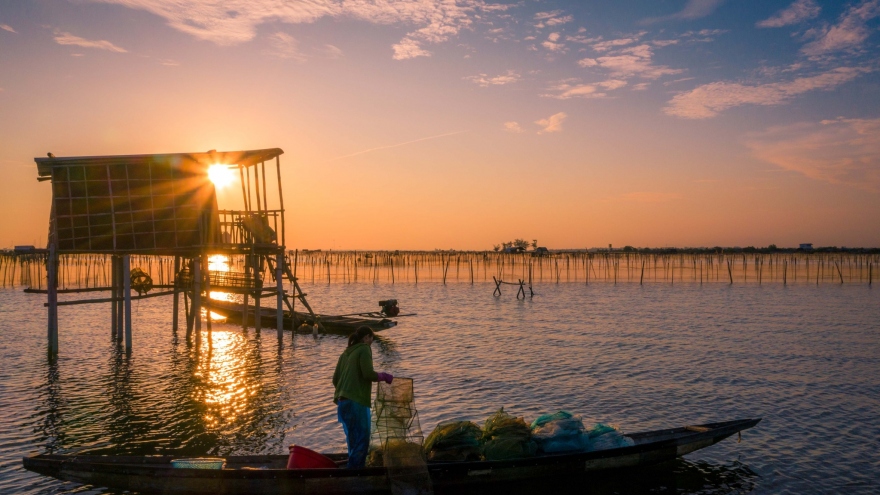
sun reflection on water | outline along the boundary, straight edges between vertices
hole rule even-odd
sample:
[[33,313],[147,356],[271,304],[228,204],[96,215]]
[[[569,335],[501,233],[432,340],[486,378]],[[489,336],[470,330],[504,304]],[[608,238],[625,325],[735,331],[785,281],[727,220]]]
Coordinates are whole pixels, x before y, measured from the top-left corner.
[[202,380],[203,385],[193,398],[207,407],[203,417],[206,427],[210,429],[225,428],[234,423],[239,416],[251,409],[250,402],[251,398],[259,393],[262,383],[248,376],[252,363],[248,362],[247,348],[248,344],[246,335],[238,332],[221,330],[211,332],[211,339],[206,352],[203,353],[196,376]]

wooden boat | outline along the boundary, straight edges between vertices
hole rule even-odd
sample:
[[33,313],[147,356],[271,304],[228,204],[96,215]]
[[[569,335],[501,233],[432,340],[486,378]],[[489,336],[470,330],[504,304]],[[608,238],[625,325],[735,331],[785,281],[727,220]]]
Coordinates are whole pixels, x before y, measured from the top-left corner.
[[[348,335],[361,326],[368,326],[375,331],[387,329],[396,326],[397,322],[386,317],[380,313],[362,313],[364,314],[338,316],[330,315],[314,315],[320,318],[320,322],[323,327],[323,331],[329,333],[338,333]],[[235,302],[211,299],[210,304],[212,312],[226,317],[229,322],[242,324],[243,304]],[[297,330],[304,321],[314,321],[315,317],[308,313],[296,311],[292,316],[290,310],[284,310],[284,329]],[[275,309],[263,308],[260,316],[262,328],[275,328],[277,324]],[[249,306],[248,311],[248,324],[254,326],[254,306]]]
[[[216,470],[171,468],[172,456],[110,456],[41,454],[23,458],[24,467],[29,470],[59,479],[115,489],[149,493],[182,494],[353,494],[388,494],[390,489],[386,469],[381,467],[358,469],[286,469],[288,457],[283,455],[229,456],[224,469]],[[589,477],[608,470],[639,467],[664,462],[709,446],[757,424],[761,419],[741,420],[643,432],[629,435],[636,444],[632,446],[590,452],[548,455],[507,461],[492,461],[429,463],[427,468],[436,492],[457,493],[463,490],[485,490],[499,485],[537,482],[546,483],[545,487],[564,479],[570,481],[575,477],[588,481]],[[342,466],[347,454],[327,454]]]

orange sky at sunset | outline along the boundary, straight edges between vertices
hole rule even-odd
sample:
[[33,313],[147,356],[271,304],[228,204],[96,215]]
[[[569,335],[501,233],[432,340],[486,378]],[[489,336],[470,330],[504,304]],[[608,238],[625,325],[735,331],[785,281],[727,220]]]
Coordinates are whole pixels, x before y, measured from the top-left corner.
[[748,3],[714,0],[604,2],[505,2],[417,0],[390,3],[389,10],[330,0],[308,2],[230,1],[222,12],[203,0],[0,1],[0,165],[5,174],[0,246],[46,243],[51,189],[38,181],[33,157],[157,153],[280,147],[288,223],[286,245],[292,249],[485,249],[520,236],[552,249],[603,246],[794,246],[805,241],[822,246],[880,246],[880,85],[877,77],[880,1],[791,1]]

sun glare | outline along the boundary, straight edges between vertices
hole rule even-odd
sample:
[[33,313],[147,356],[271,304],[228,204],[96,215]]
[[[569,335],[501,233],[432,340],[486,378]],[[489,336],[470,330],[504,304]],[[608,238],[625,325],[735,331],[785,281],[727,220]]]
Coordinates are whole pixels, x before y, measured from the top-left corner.
[[232,183],[235,178],[235,175],[233,171],[229,166],[220,164],[210,165],[208,169],[208,176],[215,186],[219,188],[223,188]]

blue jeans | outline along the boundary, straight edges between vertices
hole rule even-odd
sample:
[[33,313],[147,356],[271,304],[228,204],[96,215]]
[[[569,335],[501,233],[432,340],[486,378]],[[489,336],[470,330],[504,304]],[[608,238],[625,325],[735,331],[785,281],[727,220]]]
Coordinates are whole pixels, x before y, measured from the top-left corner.
[[370,442],[371,414],[370,408],[348,399],[339,399],[337,408],[338,422],[342,423],[348,446],[348,469],[364,468]]

